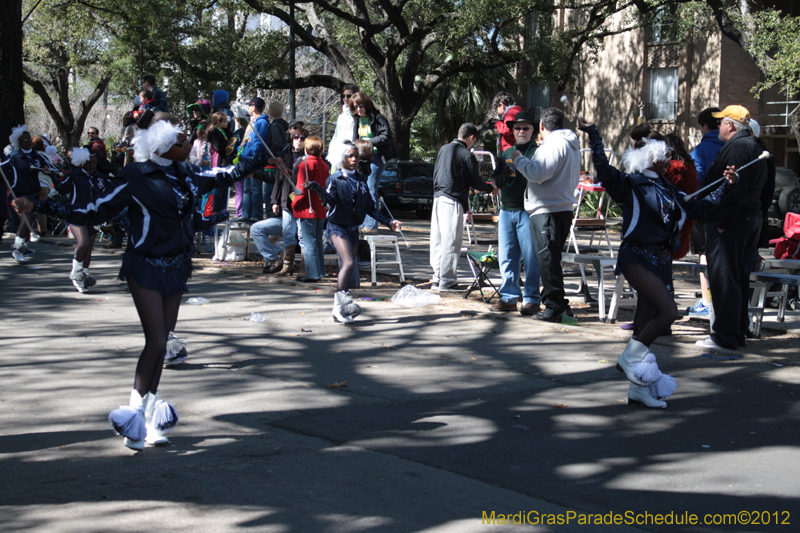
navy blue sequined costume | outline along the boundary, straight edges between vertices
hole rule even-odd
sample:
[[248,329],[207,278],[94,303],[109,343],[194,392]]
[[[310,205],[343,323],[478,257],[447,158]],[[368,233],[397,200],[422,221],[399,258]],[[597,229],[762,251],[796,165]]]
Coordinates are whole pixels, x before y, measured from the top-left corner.
[[688,219],[698,220],[706,217],[712,212],[732,189],[727,181],[703,200],[686,200],[685,195],[663,177],[647,170],[641,173],[627,174],[611,166],[605,154],[602,139],[596,125],[591,125],[585,130],[589,135],[593,163],[597,172],[597,178],[611,197],[623,210],[622,239],[615,273],[620,274],[625,264],[636,263],[655,274],[672,292],[672,263],[669,252],[679,246],[678,236],[683,223]]
[[137,284],[144,288],[157,291],[167,298],[188,291],[186,283],[192,271],[191,257],[195,251],[193,234],[204,225],[212,225],[228,217],[226,211],[207,219],[199,216],[193,208],[198,197],[219,187],[225,188],[242,179],[265,161],[258,160],[239,164],[235,167],[220,168],[204,171],[193,165],[175,162],[168,166],[162,166],[152,162],[133,163],[125,167],[118,177],[109,181],[103,194],[94,201],[85,205],[61,204],[50,201],[34,202],[40,212],[66,219],[70,223],[80,225],[96,225],[111,219],[127,207],[130,224],[128,246],[124,254],[120,275],[126,277],[135,276]]

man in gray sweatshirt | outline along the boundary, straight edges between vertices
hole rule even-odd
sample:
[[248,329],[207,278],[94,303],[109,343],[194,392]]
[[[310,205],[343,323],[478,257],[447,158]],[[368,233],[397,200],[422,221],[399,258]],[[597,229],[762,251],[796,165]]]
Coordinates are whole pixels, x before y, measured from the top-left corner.
[[541,276],[541,298],[545,309],[534,315],[534,319],[552,322],[560,322],[564,314],[573,315],[565,297],[561,259],[563,247],[568,237],[573,214],[574,191],[579,182],[580,166],[580,145],[576,133],[563,127],[564,117],[563,112],[556,108],[547,108],[542,111],[540,129],[543,142],[530,159],[518,151],[513,152],[512,159],[518,172],[528,180],[524,201],[525,209],[530,216],[530,227]]

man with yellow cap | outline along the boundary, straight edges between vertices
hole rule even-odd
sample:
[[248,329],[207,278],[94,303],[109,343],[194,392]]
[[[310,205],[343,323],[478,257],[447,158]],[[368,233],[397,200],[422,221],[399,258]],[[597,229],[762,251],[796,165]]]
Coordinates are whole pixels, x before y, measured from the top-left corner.
[[[767,164],[764,159],[742,170],[732,192],[720,205],[713,216],[705,222],[706,246],[709,284],[712,298],[711,335],[695,344],[704,348],[734,350],[745,346],[745,334],[749,330],[748,301],[749,277],[754,260],[761,227],[760,194],[767,178]],[[707,173],[705,181],[710,183],[722,176],[724,171],[730,167],[738,168],[758,158],[763,153],[752,135],[749,110],[739,105],[732,105],[712,115],[721,119],[719,138],[725,142]]]

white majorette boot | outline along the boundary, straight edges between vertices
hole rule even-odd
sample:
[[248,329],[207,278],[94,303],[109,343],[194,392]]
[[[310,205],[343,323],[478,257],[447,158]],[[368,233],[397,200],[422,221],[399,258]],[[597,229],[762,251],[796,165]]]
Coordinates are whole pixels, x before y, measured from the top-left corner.
[[647,346],[632,337],[622,354],[619,357],[616,367],[620,372],[624,372],[628,380],[637,385],[643,386],[647,384],[636,377],[633,372],[633,367],[644,359],[649,350]]
[[652,396],[651,391],[649,387],[631,383],[628,392],[628,404],[631,405],[642,406],[650,408],[666,408],[667,406],[666,402],[657,399]]
[[88,278],[88,274],[84,270],[81,262],[79,262],[73,258],[72,263],[73,263],[70,278],[77,291],[82,293],[87,292],[88,288],[86,283]]
[[341,313],[354,319],[361,314],[362,308],[357,304],[353,300],[349,292],[345,292],[345,298],[343,303],[342,312]]
[[183,338],[179,338],[175,336],[174,332],[170,332],[168,338],[164,363],[164,366],[171,366],[176,365],[184,361],[188,357],[188,353],[186,349],[187,339]]
[[124,437],[123,445],[138,451],[144,449],[144,441],[146,432],[143,399],[135,389],[131,391],[130,401],[128,406],[122,406],[118,409],[113,410],[109,415],[109,420],[113,428],[116,432]]
[[343,323],[350,323],[354,322],[353,317],[345,314],[344,309],[348,299],[352,302],[348,294],[344,291],[337,291],[334,296],[334,303],[332,311],[332,314],[335,321]]
[[148,392],[144,397],[146,434],[145,443],[151,446],[161,446],[167,444],[169,441],[165,434],[171,430],[178,422],[178,414],[174,407],[171,403],[158,399],[158,392],[155,394]]
[[677,388],[676,380],[670,375],[663,374],[658,367],[654,353],[648,353],[643,360],[633,366],[633,373],[635,377],[649,386],[652,397],[660,399],[668,398]]

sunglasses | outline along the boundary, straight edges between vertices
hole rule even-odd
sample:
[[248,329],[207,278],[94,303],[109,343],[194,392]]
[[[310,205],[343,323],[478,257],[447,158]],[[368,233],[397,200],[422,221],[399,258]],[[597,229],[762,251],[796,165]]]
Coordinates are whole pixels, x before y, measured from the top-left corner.
[[345,99],[348,99],[352,97],[354,95],[350,94],[344,94],[341,96]]
[[360,109],[364,109],[366,108],[365,104],[359,104],[355,106],[356,108]]
[[529,131],[533,129],[532,127],[515,127],[514,126],[513,131]]
[[90,131],[86,133],[89,135],[98,135],[98,132]]
[[301,140],[303,141],[307,138],[299,135],[294,135],[293,138],[295,140]]

